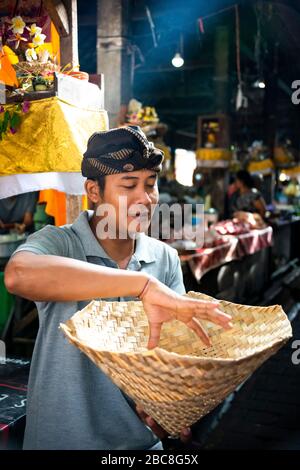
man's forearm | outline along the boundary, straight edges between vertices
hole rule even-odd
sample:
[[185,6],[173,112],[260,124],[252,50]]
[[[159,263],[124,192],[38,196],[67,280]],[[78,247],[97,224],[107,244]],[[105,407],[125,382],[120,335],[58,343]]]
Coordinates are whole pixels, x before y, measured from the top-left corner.
[[2,226],[2,228],[7,230],[15,228],[15,223],[3,223]]
[[5,281],[7,289],[12,293],[34,301],[72,301],[87,300],[95,298],[124,297],[134,297],[139,295],[148,279],[147,275],[141,273],[105,267],[85,262],[63,257],[47,255],[37,255],[27,252],[19,252],[9,262],[5,272]]

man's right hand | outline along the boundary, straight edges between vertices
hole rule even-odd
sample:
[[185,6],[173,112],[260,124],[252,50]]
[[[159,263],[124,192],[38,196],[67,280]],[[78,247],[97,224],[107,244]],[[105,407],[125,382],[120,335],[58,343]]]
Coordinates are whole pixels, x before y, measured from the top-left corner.
[[155,348],[159,342],[162,324],[169,321],[176,319],[186,324],[189,328],[193,330],[206,345],[210,346],[210,340],[207,333],[198,320],[206,320],[221,326],[225,329],[229,329],[233,326],[231,322],[232,317],[219,309],[220,305],[218,302],[205,301],[191,298],[177,294],[160,282],[153,278],[151,278],[142,296],[142,300],[145,312],[148,318],[150,331],[148,346],[149,349]]

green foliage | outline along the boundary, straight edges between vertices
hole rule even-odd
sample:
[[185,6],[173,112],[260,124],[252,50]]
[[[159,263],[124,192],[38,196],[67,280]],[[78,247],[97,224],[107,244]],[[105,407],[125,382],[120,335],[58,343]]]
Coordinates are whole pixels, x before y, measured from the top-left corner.
[[4,110],[4,108],[1,108],[0,119],[0,142],[8,133],[15,134],[21,123],[23,111],[22,105],[19,104],[14,106],[11,110]]

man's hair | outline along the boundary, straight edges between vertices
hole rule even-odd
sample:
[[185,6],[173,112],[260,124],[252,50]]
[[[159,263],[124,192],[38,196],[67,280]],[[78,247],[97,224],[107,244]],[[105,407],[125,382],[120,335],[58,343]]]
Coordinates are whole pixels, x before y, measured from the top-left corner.
[[103,195],[105,188],[105,175],[101,176],[96,177],[98,178],[87,178],[93,181],[96,181],[98,184],[101,196],[102,195]]
[[106,177],[104,176],[100,176],[97,178],[98,186],[99,184],[100,193],[103,195],[105,188]]

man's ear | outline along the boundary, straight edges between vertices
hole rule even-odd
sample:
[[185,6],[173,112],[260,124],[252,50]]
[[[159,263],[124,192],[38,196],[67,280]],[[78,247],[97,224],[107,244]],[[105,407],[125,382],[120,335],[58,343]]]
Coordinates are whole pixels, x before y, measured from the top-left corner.
[[102,201],[101,200],[100,192],[98,183],[95,181],[88,179],[87,179],[85,183],[85,189],[89,200],[94,204],[97,204]]

